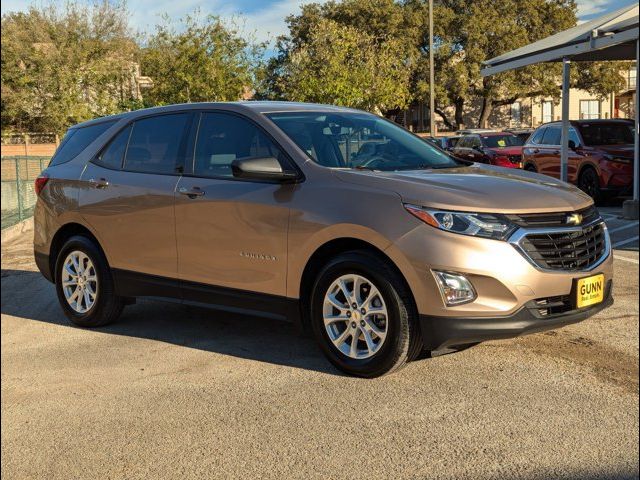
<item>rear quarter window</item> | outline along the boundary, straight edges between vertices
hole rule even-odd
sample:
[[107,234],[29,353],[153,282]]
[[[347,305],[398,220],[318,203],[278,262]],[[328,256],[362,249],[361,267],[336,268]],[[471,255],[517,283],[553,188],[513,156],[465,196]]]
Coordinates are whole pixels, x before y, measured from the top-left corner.
[[110,121],[84,127],[78,127],[69,129],[66,134],[51,161],[50,166],[62,164],[70,161],[77,156],[105,131],[115,124],[115,121]]

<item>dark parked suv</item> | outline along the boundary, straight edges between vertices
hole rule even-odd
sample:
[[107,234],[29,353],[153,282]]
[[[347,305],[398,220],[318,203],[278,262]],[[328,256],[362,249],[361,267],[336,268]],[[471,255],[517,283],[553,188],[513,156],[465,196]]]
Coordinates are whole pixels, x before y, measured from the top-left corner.
[[[628,194],[632,191],[633,169],[633,154],[634,142],[632,121],[621,119],[617,120],[579,120],[570,122],[568,170],[568,180],[597,200],[605,196],[615,196]],[[559,178],[560,176],[561,122],[555,122],[542,125],[530,136],[523,150],[524,169]]]

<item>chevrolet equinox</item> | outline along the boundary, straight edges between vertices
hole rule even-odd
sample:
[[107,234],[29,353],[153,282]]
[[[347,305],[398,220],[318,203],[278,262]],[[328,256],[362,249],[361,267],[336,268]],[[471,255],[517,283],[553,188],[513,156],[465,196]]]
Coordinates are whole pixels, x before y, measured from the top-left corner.
[[540,174],[459,160],[385,119],[357,110],[320,105],[279,102],[243,102],[176,105],[136,111],[89,121],[70,128],[48,167],[36,181],[34,256],[41,273],[54,284],[61,307],[73,324],[94,328],[114,321],[137,296],[153,296],[288,319],[312,330],[324,354],[338,368],[354,376],[373,377],[393,371],[424,352],[458,348],[490,339],[507,338],[557,327],[585,319],[612,303],[612,258],[607,230],[590,197],[570,185]]

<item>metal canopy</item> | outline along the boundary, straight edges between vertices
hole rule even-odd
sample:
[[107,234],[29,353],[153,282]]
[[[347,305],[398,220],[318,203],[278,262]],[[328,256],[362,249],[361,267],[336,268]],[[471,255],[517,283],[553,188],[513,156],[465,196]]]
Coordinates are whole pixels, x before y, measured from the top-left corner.
[[[636,60],[636,79],[640,76],[639,8],[638,3],[618,10],[499,56],[483,62],[485,66],[480,72],[483,77],[543,62],[563,62],[562,87],[562,123],[560,176],[563,181],[567,181],[569,120],[570,62],[578,61]],[[640,82],[636,80],[635,95],[635,112],[633,201],[625,202],[624,211],[629,207],[631,218],[638,219],[640,140],[639,136]]]
[[485,66],[481,71],[481,76],[487,76],[537,63],[548,62],[558,62],[569,56],[574,61],[625,60],[635,60],[635,43],[638,38],[639,12],[639,5],[633,5],[602,16],[528,45],[483,62]]

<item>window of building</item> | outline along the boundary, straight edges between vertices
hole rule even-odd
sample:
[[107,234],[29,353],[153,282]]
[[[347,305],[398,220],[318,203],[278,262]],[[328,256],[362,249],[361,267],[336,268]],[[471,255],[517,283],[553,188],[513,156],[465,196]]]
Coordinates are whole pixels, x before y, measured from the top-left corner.
[[580,100],[580,119],[596,119],[600,118],[600,101],[596,100]]
[[520,125],[521,123],[521,103],[519,102],[515,102],[511,104],[511,122],[516,125]]
[[542,104],[542,123],[547,123],[553,121],[553,102],[551,101],[543,101]]
[[636,89],[637,75],[636,65],[632,65],[629,70],[628,73],[628,88],[631,89]]

